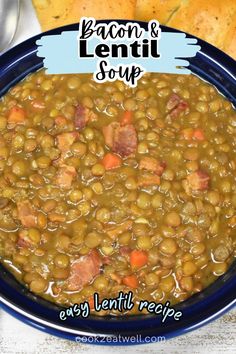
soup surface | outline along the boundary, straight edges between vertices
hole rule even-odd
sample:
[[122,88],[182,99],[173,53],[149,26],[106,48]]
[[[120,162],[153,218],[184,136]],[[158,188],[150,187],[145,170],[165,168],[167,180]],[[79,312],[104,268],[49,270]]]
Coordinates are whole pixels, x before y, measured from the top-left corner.
[[137,88],[130,88],[119,82],[96,84],[90,75],[63,75],[47,76],[42,70],[31,75],[10,90],[0,101],[0,261],[23,283],[34,293],[58,304],[69,305],[87,300],[92,306],[93,292],[98,292],[101,298],[116,297],[120,291],[133,291],[135,306],[131,313],[136,313],[139,300],[177,303],[200,291],[226,272],[236,254],[236,154],[236,115],[231,105],[213,87],[194,76],[147,74],[139,81]]

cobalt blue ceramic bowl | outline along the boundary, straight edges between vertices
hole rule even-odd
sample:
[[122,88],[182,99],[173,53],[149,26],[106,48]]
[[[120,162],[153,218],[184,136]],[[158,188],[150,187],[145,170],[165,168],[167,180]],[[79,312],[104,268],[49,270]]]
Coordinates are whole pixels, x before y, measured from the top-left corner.
[[[59,321],[59,312],[61,308],[34,295],[19,283],[15,279],[7,270],[0,266],[0,304],[2,308],[17,318],[30,325],[43,331],[65,338],[78,341],[101,344],[134,344],[152,342],[163,336],[167,339],[187,332],[197,328],[207,323],[221,315],[233,307],[236,303],[236,262],[234,262],[228,271],[210,286],[194,296],[175,307],[183,312],[182,320],[178,321],[171,320],[161,323],[160,316],[144,315],[123,318],[117,317],[101,317],[91,316],[87,319],[71,318],[64,322]],[[217,87],[220,92],[236,107],[236,62],[224,53],[202,40],[198,40],[202,50],[195,57],[189,60],[192,72]],[[28,74],[37,70],[43,66],[42,59],[36,56],[37,49],[36,40],[40,39],[41,34],[24,42],[5,53],[0,58],[0,97],[9,89]],[[46,34],[59,34],[63,31],[78,30],[78,23],[50,31]],[[170,32],[177,31],[163,26],[161,30]],[[138,335],[128,342],[123,337]],[[146,23],[140,22],[141,26],[147,27]]]

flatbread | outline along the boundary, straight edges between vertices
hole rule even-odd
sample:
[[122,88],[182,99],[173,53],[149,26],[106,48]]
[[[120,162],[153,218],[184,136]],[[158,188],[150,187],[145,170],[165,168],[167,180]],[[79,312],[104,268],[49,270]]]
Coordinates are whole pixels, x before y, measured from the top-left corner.
[[191,1],[183,2],[182,4],[167,23],[168,26],[176,28],[192,34],[207,41],[212,44],[221,49],[223,49],[226,36],[233,21],[236,10],[236,0],[217,0],[219,1],[211,0],[189,0]]
[[32,0],[40,23],[43,31],[69,24],[78,22],[82,16],[92,16],[98,19],[134,19],[146,21],[152,19],[156,19],[162,24],[179,29],[203,39],[221,49],[236,59],[236,0]]
[[44,31],[61,26],[78,22],[82,16],[92,16],[98,19],[134,19],[136,0],[67,0],[32,0],[42,29]]
[[160,23],[183,31],[203,39],[226,52],[234,58],[236,58],[236,0],[137,0],[136,13],[135,15],[137,19],[147,21],[151,19],[157,19]]

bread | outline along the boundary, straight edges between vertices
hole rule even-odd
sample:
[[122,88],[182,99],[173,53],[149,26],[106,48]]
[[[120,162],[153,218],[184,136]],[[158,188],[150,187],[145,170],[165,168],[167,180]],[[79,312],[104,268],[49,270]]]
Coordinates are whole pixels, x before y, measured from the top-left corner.
[[188,32],[200,38],[202,38],[213,44],[218,48],[223,49],[225,39],[233,20],[234,15],[236,12],[236,1],[228,0],[217,0],[219,1],[211,0],[191,0],[187,2],[184,2],[172,16],[167,23],[168,26],[180,29],[186,32]]
[[228,31],[226,35],[224,43],[223,50],[235,59],[236,59],[236,14],[235,12],[231,25],[228,26]]
[[135,19],[147,21],[154,18],[162,24],[179,29],[203,39],[221,49],[236,59],[236,0],[33,0],[34,5],[43,31],[64,25],[79,22],[81,16],[92,16],[98,19]]
[[57,27],[78,22],[82,16],[92,16],[98,19],[134,19],[136,0],[67,0],[32,0],[42,29],[44,31]]
[[161,23],[171,27],[179,29],[203,39],[221,49],[236,59],[236,0],[153,0],[137,0],[136,13],[136,17],[148,20],[156,17]]

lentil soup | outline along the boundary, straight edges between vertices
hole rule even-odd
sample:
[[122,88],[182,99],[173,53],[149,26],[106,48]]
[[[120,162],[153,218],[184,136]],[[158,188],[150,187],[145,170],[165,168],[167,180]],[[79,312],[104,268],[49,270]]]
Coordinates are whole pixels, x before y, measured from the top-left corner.
[[130,313],[137,313],[137,307],[140,300],[177,303],[202,290],[227,271],[236,254],[236,157],[236,115],[230,103],[221,96],[215,88],[194,76],[147,74],[139,80],[137,88],[129,88],[119,81],[101,84],[95,83],[90,75],[59,75],[47,76],[41,69],[12,88],[0,101],[0,262],[33,292],[57,304],[67,306],[87,300],[92,304],[93,293],[98,291],[100,298],[116,297],[119,292],[133,290],[135,306]]

